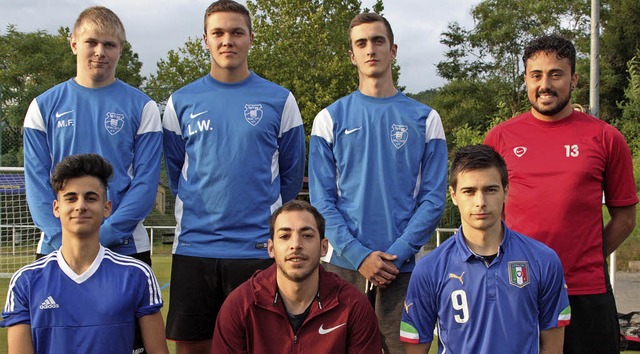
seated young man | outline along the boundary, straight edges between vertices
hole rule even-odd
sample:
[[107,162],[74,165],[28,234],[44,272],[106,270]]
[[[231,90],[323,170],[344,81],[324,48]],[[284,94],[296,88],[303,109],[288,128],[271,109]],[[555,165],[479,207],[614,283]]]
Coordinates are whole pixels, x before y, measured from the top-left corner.
[[53,212],[62,225],[62,247],[37,261],[18,270],[11,280],[0,326],[7,328],[9,354],[36,353],[113,353],[132,354],[135,322],[139,323],[145,347],[148,353],[169,353],[163,333],[164,325],[160,310],[163,304],[160,289],[151,268],[142,261],[115,253],[99,244],[101,222],[110,215],[112,209],[111,202],[107,200],[107,183],[113,172],[112,166],[97,154],[67,156],[54,169],[50,182],[57,198],[53,201]]
[[459,208],[462,223],[457,233],[419,261],[411,277],[403,311],[400,335],[407,353],[427,353],[433,340],[434,328],[438,321],[439,353],[562,353],[564,328],[570,321],[570,307],[561,263],[555,252],[543,244],[507,228],[501,218],[508,187],[507,167],[501,156],[488,146],[475,145],[462,148],[456,153],[451,165],[449,189],[453,203]]
[[381,353],[382,345],[376,316],[366,297],[350,284],[333,273],[325,271],[320,265],[320,257],[326,254],[329,241],[324,238],[325,220],[315,208],[303,201],[292,200],[275,211],[270,220],[270,238],[268,242],[268,254],[275,259],[275,264],[263,271],[258,271],[229,295],[222,306],[216,322],[211,353],[253,353],[287,353],[291,352],[316,353]]

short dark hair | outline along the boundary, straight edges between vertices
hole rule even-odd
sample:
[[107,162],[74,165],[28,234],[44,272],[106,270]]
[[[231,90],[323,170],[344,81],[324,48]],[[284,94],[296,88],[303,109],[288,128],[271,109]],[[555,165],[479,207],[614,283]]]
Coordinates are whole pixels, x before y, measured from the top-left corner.
[[317,209],[307,202],[294,199],[286,203],[276,210],[272,215],[269,222],[270,230],[270,238],[273,240],[275,233],[274,227],[276,219],[280,214],[284,212],[295,211],[304,211],[308,212],[313,215],[317,225],[318,231],[320,235],[320,239],[325,239],[325,220],[321,213]]
[[394,35],[390,24],[387,19],[380,15],[379,14],[370,12],[371,13],[362,13],[357,15],[351,20],[348,32],[349,45],[351,49],[351,33],[353,28],[360,25],[367,23],[381,22],[385,25],[391,46],[395,43],[394,40]]
[[574,74],[576,69],[576,51],[572,42],[561,36],[553,34],[544,36],[534,39],[528,43],[524,50],[523,61],[526,72],[527,61],[539,53],[544,52],[549,54],[554,53],[558,59],[566,58],[570,61],[571,67],[571,74]]
[[66,157],[54,167],[50,182],[53,190],[56,195],[59,191],[63,189],[66,182],[71,179],[89,176],[97,178],[101,182],[106,193],[108,186],[108,181],[111,177],[113,173],[113,166],[98,154],[80,154]]
[[235,1],[231,0],[220,0],[210,4],[205,12],[204,19],[204,33],[206,34],[207,30],[206,26],[207,18],[212,14],[218,12],[231,12],[240,14],[246,17],[247,24],[250,34],[252,31],[251,17],[247,8],[241,4]]
[[458,176],[461,172],[475,170],[484,169],[494,167],[498,169],[501,179],[502,187],[506,188],[508,184],[508,173],[505,161],[492,147],[485,145],[469,145],[457,149],[454,155],[451,165],[449,177],[449,185],[455,190],[457,187],[457,180]]

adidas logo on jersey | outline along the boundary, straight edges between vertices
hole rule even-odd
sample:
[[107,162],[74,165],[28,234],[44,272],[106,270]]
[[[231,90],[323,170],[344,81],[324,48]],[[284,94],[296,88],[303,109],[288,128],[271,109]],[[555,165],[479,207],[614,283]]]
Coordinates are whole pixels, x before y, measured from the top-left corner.
[[50,309],[59,308],[60,306],[55,301],[52,297],[53,296],[48,296],[46,300],[41,304],[39,308],[42,310],[46,309]]

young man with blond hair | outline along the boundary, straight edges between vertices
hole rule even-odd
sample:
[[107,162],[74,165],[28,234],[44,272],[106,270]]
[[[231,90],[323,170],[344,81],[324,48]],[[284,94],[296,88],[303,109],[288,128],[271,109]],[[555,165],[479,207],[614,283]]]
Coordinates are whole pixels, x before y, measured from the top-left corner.
[[55,196],[49,184],[49,177],[54,165],[67,156],[80,153],[97,153],[104,157],[113,165],[115,174],[109,192],[109,198],[113,204],[113,212],[101,226],[100,239],[102,245],[118,253],[135,257],[151,264],[149,236],[141,223],[153,207],[159,178],[162,140],[159,110],[155,102],[137,89],[115,78],[116,68],[126,42],[125,30],[117,15],[105,7],[96,6],[85,9],[76,20],[70,40],[71,49],[76,58],[76,76],[52,88],[33,100],[26,114],[24,125],[24,157],[27,199],[34,222],[43,232],[37,251],[41,257],[61,247],[61,222],[51,213],[50,202]]
[[[76,58],[76,76],[50,89],[33,100],[25,116],[23,136],[25,177],[27,200],[33,220],[42,233],[37,249],[37,258],[61,248],[61,224],[51,211],[50,204],[55,195],[49,184],[49,177],[55,165],[67,156],[82,153],[97,153],[111,163],[114,169],[114,177],[107,195],[112,204],[112,214],[101,224],[100,243],[114,252],[131,256],[151,265],[150,240],[142,222],[153,207],[159,179],[162,141],[160,114],[156,103],[137,89],[117,79],[115,72],[126,41],[125,29],[117,15],[111,9],[95,5],[82,11],[76,21],[70,39],[70,47]],[[136,343],[138,350],[143,350],[138,332]]]
[[437,225],[444,210],[446,190],[447,148],[440,117],[435,110],[407,97],[393,85],[392,66],[398,50],[389,22],[377,13],[358,14],[352,21],[349,30],[350,49],[349,57],[358,70],[359,82],[358,90],[334,103],[319,113],[314,120],[310,142],[309,165],[309,181],[311,202],[327,220],[327,236],[331,246],[326,258],[326,269],[337,273],[367,294],[377,313],[386,352],[397,353],[403,351],[398,334],[402,305],[410,275],[415,263],[415,255],[431,236]]
[[173,93],[169,99],[163,118],[165,158],[170,187],[176,198],[176,238],[174,242],[171,282],[171,301],[167,322],[167,338],[175,340],[178,353],[209,353],[217,314],[227,295],[257,270],[266,268],[273,263],[267,250],[269,216],[283,203],[295,198],[302,186],[305,158],[305,140],[301,117],[294,95],[284,88],[260,77],[248,69],[247,58],[254,38],[249,11],[242,5],[230,0],[221,0],[210,4],[204,15],[204,42],[211,55],[211,72]]

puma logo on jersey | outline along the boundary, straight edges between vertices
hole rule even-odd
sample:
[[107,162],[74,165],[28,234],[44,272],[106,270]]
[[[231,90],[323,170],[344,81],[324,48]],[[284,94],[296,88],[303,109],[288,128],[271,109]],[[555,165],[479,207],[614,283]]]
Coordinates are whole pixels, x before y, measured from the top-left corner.
[[464,285],[463,278],[463,277],[465,273],[466,272],[462,272],[460,276],[457,275],[453,273],[449,273],[449,278],[451,278],[456,279],[460,281],[462,285]]
[[523,146],[518,146],[513,149],[514,154],[518,157],[522,157],[527,151],[527,148]]
[[62,112],[63,113],[56,112],[55,114],[56,118],[59,118],[63,116],[71,113],[75,111],[73,110],[68,110],[70,111]]
[[351,134],[362,129],[362,127],[357,127],[359,128],[349,129],[345,129],[344,133],[347,135]]
[[413,303],[411,303],[407,304],[405,300],[404,305],[404,307],[406,312],[409,313],[409,307],[413,305]]

